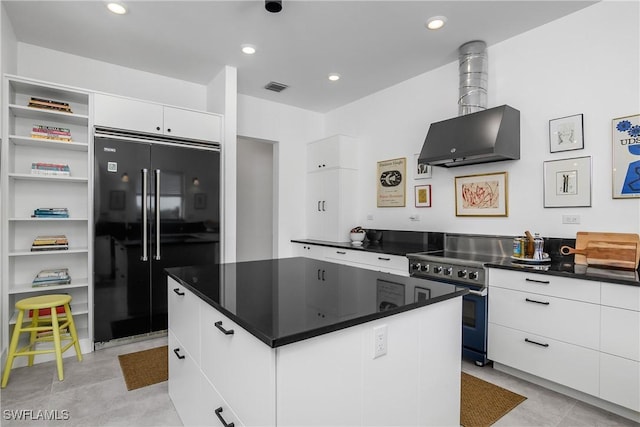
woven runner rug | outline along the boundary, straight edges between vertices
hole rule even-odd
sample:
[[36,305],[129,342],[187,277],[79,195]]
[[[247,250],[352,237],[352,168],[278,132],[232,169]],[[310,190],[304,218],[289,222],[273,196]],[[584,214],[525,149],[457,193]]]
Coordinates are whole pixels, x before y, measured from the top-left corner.
[[129,391],[168,380],[168,345],[118,356],[121,368],[127,388]]
[[461,417],[460,422],[463,427],[473,427],[490,426],[526,399],[525,397],[468,374],[462,372],[461,381]]

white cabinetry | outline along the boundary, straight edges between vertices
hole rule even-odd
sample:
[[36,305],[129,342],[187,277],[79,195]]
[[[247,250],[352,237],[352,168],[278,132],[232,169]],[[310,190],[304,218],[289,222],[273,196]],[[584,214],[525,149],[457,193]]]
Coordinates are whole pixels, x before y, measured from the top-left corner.
[[[91,222],[89,206],[91,202],[89,138],[90,132],[90,93],[79,89],[11,76],[6,76],[4,82],[1,182],[2,186],[2,271],[1,275],[2,303],[2,350],[5,351],[16,320],[14,307],[17,300],[42,294],[67,293],[73,297],[71,305],[83,353],[93,351],[92,327],[91,245],[89,241],[91,234]],[[70,284],[36,288],[32,287],[31,282],[40,270],[67,267],[72,280]],[[30,252],[32,242],[38,235],[66,235],[69,242],[68,250]],[[31,138],[33,126],[45,126],[69,129],[72,142],[47,139]],[[32,162],[68,164],[71,172],[69,176],[44,175],[31,175]],[[68,103],[72,112],[29,107],[29,102],[32,97]],[[34,210],[38,208],[63,208],[68,208],[69,218],[33,218]],[[51,360],[46,356],[37,356],[36,362]],[[16,363],[26,362],[26,358],[19,358]]]
[[[460,330],[461,300],[457,298],[301,341],[274,348],[268,346],[204,301],[200,301],[200,308],[183,315],[172,310],[190,310],[190,298],[196,296],[170,278],[168,282],[169,308],[169,394],[184,425],[216,425],[233,423],[238,426],[367,425],[459,425],[460,365]],[[200,331],[200,365],[184,342],[190,340],[176,323],[187,318],[191,320],[199,319],[194,329]],[[373,359],[373,328],[382,325],[387,327],[390,351],[383,358]],[[182,303],[177,299],[176,288],[187,297]]]
[[500,364],[553,383],[543,383],[553,387],[557,384],[589,395],[588,401],[630,418],[640,420],[640,287],[634,286],[489,268],[489,302],[488,357],[495,362],[494,367],[500,368]]
[[546,275],[528,274],[513,271],[489,269],[489,312],[488,357],[492,360],[592,395],[598,395],[599,380],[598,375],[600,327],[599,322],[599,282],[561,278]]
[[349,137],[338,135],[308,144],[307,161],[308,166],[306,207],[307,217],[307,236],[312,239],[338,242],[349,241],[349,231],[356,225],[357,189],[357,141]]
[[94,113],[95,125],[137,131],[148,133],[185,138],[206,141],[221,142],[221,117],[215,114],[167,106],[134,99],[104,94],[95,94]]
[[625,286],[606,283],[602,283],[601,344],[600,373],[600,397],[607,400],[636,411],[640,412],[640,287]]

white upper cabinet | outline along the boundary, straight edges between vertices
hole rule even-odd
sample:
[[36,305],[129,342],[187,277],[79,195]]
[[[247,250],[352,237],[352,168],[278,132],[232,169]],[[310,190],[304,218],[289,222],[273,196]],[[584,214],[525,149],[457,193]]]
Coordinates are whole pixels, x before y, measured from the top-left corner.
[[205,141],[221,142],[221,119],[219,115],[162,105],[123,97],[101,94],[95,94],[94,101],[94,121],[97,126],[109,127],[162,135],[186,138]]
[[307,171],[312,172],[335,168],[358,169],[357,148],[357,140],[353,138],[342,135],[337,135],[321,140],[312,142],[308,144],[307,162]]

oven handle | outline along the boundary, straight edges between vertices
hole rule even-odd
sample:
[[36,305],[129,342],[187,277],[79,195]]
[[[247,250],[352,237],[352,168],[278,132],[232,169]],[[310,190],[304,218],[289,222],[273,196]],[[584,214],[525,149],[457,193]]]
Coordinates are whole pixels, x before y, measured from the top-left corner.
[[483,297],[486,296],[487,296],[487,287],[483,288],[479,291],[469,289],[469,294]]

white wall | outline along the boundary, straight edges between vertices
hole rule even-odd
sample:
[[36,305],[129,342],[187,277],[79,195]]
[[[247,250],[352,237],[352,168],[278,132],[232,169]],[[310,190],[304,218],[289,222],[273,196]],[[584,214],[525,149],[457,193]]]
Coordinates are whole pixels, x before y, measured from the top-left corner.
[[306,172],[306,143],[324,137],[324,119],[322,114],[245,95],[238,95],[238,127],[237,134],[240,136],[278,142],[274,154],[277,173],[276,191],[278,195],[278,204],[275,214],[278,221],[275,232],[278,238],[275,257],[286,257],[291,255],[290,239],[306,237],[304,212]]
[[[18,47],[18,61],[17,74],[21,76],[93,90],[111,93],[165,104],[200,110],[206,110],[206,86],[133,69],[19,42]],[[56,64],[56,66],[45,66],[41,64]]]
[[[489,48],[489,107],[508,104],[521,111],[521,160],[453,168],[434,168],[432,180],[413,180],[413,154],[420,152],[429,123],[457,116],[458,75],[457,61],[335,110],[326,115],[326,135],[344,133],[359,137],[362,146],[360,190],[362,204],[359,214],[361,225],[369,228],[444,231],[484,234],[523,234],[525,229],[547,236],[575,238],[576,231],[639,232],[639,200],[613,200],[611,194],[611,120],[616,117],[640,113],[640,50],[639,3],[605,1]],[[593,165],[592,208],[543,208],[543,161],[592,155]],[[458,176],[507,170],[509,191],[509,216],[505,218],[459,218],[455,216],[454,193],[454,177]],[[376,208],[376,161],[406,156],[408,161],[407,203],[405,208]],[[585,149],[553,154],[549,153],[548,120],[580,113],[584,114],[584,131]],[[432,184],[432,208],[414,208],[413,186],[418,184]],[[580,214],[581,225],[561,225],[562,214]],[[411,222],[408,217],[416,212],[420,215],[420,222]],[[372,221],[365,220],[368,213],[375,217]]]

